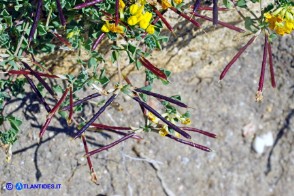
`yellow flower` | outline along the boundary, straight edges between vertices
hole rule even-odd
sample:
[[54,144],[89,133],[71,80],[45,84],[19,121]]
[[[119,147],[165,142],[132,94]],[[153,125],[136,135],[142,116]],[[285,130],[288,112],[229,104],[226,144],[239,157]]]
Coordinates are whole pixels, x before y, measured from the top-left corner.
[[181,119],[181,123],[185,125],[189,125],[191,122],[190,118],[183,118],[185,119]]
[[174,2],[174,3],[178,4],[182,3],[183,0],[173,0]]
[[169,132],[168,133],[168,128],[165,124],[159,131],[159,134],[162,136],[166,136]]
[[111,30],[109,29],[107,24],[104,24],[101,29],[102,32],[107,33]]
[[120,34],[124,33],[124,27],[120,25],[115,26],[115,24],[114,23],[110,24],[109,21],[105,21],[107,22],[102,26],[101,31],[106,33],[111,32],[116,33],[120,33]]
[[135,15],[137,12],[139,8],[140,7],[136,4],[132,4],[129,9],[130,9],[130,14]]
[[149,25],[146,30],[146,32],[150,34],[154,34],[155,30],[154,25]]
[[123,11],[125,7],[125,2],[124,4],[123,0],[119,0],[119,11]]
[[294,30],[294,17],[292,11],[293,7],[291,6],[287,6],[289,7],[279,8],[275,11],[272,13],[268,12],[264,14],[265,22],[267,22],[269,24],[269,28],[274,31],[278,34],[280,35],[289,34]]
[[124,27],[120,25],[115,26],[115,24],[111,24],[111,31],[115,33],[123,34],[124,32]]
[[129,25],[131,25],[132,26],[137,24],[138,22],[138,18],[136,16],[133,16],[129,17],[127,21]]
[[172,5],[167,1],[169,0],[162,0],[161,3],[162,9],[167,9],[171,7]]
[[160,121],[159,120],[155,115],[150,112],[148,112],[147,115],[148,119],[152,122],[156,124]]
[[148,27],[149,23],[148,21],[143,19],[144,20],[141,20],[139,24],[140,28],[145,29]]
[[140,28],[145,29],[147,28],[150,23],[150,21],[152,18],[152,13],[148,12],[147,12],[143,14],[142,17],[139,18],[142,19],[138,21],[140,21],[139,26],[140,24]]

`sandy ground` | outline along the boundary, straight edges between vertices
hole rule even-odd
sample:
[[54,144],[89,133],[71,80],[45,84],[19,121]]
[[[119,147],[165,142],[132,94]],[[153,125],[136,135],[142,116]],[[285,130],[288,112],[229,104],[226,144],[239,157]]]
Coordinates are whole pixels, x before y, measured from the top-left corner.
[[[213,152],[204,152],[181,144],[153,133],[142,133],[143,141],[129,140],[109,150],[93,156],[93,163],[98,177],[99,186],[91,182],[83,147],[81,140],[71,140],[75,130],[67,126],[65,121],[58,117],[52,121],[42,143],[38,145],[38,132],[44,121],[44,109],[29,92],[26,99],[16,100],[8,106],[7,113],[16,109],[14,113],[24,121],[19,139],[13,147],[12,163],[6,163],[4,151],[0,150],[0,175],[1,195],[149,195],[188,195],[292,195],[294,191],[293,187],[294,175],[294,81],[293,36],[285,36],[273,43],[274,62],[276,73],[277,89],[271,88],[268,68],[265,76],[264,99],[262,103],[255,103],[255,93],[257,89],[262,58],[263,36],[259,38],[235,64],[222,82],[218,81],[220,72],[241,46],[249,37],[235,35],[234,39],[222,29],[214,29],[210,32],[202,33],[202,37],[183,35],[178,45],[167,45],[162,53],[154,53],[151,59],[156,65],[166,67],[176,72],[171,78],[171,85],[165,86],[157,82],[153,91],[170,96],[180,93],[182,100],[195,109],[190,109],[192,125],[198,128],[217,133],[218,139],[207,138],[198,134],[192,134],[194,141],[212,148]],[[114,106],[108,108],[98,121],[109,125],[138,126],[143,120],[140,109],[133,101],[120,97],[118,101],[123,109],[120,113]],[[5,187],[7,182],[18,183],[50,183],[61,184],[61,190],[36,190],[8,191]],[[275,141],[273,146],[266,148],[262,154],[257,154],[252,148],[253,137],[272,132]],[[120,137],[116,135],[106,135],[87,131],[87,139],[92,150],[107,144]],[[142,73],[134,72],[129,76],[135,86],[142,86]],[[80,115],[87,118],[99,109],[87,105],[85,112]],[[212,39],[218,36],[218,42]],[[23,109],[17,109],[20,104]],[[242,136],[246,132],[246,137]]]

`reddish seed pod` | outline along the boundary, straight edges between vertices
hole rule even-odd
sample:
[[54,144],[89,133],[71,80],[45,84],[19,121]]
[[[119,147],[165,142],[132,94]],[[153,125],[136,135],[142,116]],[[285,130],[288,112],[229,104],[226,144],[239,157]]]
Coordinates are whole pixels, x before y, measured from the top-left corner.
[[80,129],[74,138],[75,139],[81,136],[83,132],[85,132],[88,127],[92,124],[93,124],[94,121],[105,111],[106,107],[110,105],[112,103],[116,96],[116,94],[115,94],[111,96],[107,101],[99,110],[84,126]]
[[[91,158],[89,157],[87,157],[87,161],[90,171],[91,176],[91,180],[95,183],[97,183],[98,180],[92,164]],[[83,135],[82,134],[82,139],[84,147],[86,154],[89,152],[87,144],[86,137]]]
[[66,20],[63,13],[62,8],[60,1],[61,0],[56,0],[57,7],[58,11],[58,15],[61,23],[63,25],[61,26],[66,26]]
[[211,152],[212,150],[209,148],[205,146],[200,145],[192,142],[181,139],[174,136],[170,134],[167,134],[166,137],[167,137],[181,143],[194,147],[207,152]]
[[126,127],[114,126],[110,126],[102,124],[94,123],[91,124],[91,125],[97,128],[101,129],[105,129],[120,130],[131,130],[131,128],[130,127]]
[[182,127],[180,128],[186,131],[190,131],[199,133],[212,138],[216,138],[217,136],[213,133],[212,133],[205,131],[195,128],[191,127]]
[[92,151],[86,154],[85,156],[89,157],[90,156],[94,154],[98,153],[102,151],[107,150],[120,143],[121,142],[122,142],[134,136],[135,133],[134,132],[129,134],[128,134],[120,139],[110,144],[100,148]]
[[222,80],[230,68],[234,63],[247,48],[250,44],[251,45],[256,38],[256,36],[253,36],[248,42],[245,46],[243,46],[233,58],[228,64],[222,72],[220,76],[220,80]]
[[48,115],[48,116],[45,123],[44,124],[41,129],[40,133],[39,134],[40,139],[44,134],[52,119],[54,115],[58,109],[65,99],[68,92],[69,88],[67,88],[60,99],[50,112]]
[[103,33],[95,40],[95,41],[92,46],[92,50],[95,50],[97,47],[101,42],[105,36],[107,34]]
[[115,11],[115,26],[119,25],[118,24],[119,18],[119,2],[120,4],[119,0],[116,0]]
[[36,12],[33,22],[29,35],[28,42],[29,40],[29,44],[33,39],[33,37],[37,28],[38,22],[40,18],[42,7],[42,2],[43,4],[42,0],[38,0]]
[[218,0],[213,0],[213,24],[216,25],[218,24],[218,5],[217,7]]
[[141,89],[137,89],[139,88],[135,89],[136,92],[138,92],[148,95],[161,99],[165,100],[169,102],[177,105],[181,107],[187,108],[188,106],[180,101],[177,100],[169,97],[166,97],[166,96],[155,93]]
[[263,57],[261,69],[259,84],[258,91],[261,92],[262,92],[263,88],[264,80],[265,70],[267,57],[268,43],[268,37],[266,33],[265,35],[264,48],[263,53]]
[[171,32],[173,32],[173,28],[172,27],[168,22],[163,16],[160,12],[161,11],[157,10],[155,6],[152,6],[154,11],[156,14],[162,21]]
[[[240,28],[225,22],[219,21],[218,20],[218,24],[224,27],[228,28],[232,30],[234,30],[241,33],[241,32],[245,32],[244,30]],[[191,13],[193,14],[197,17],[210,21],[213,21],[213,19],[209,17],[202,15],[201,15],[197,13]]]
[[270,70],[271,84],[274,89],[276,87],[276,83],[275,79],[274,70],[273,64],[272,53],[270,42],[268,42],[268,50],[269,60]]
[[46,89],[52,96],[55,96],[55,94],[53,90],[51,88],[45,81],[45,80],[40,77],[40,75],[38,75],[38,73],[33,70],[28,64],[22,61],[22,63],[25,67],[25,68],[30,70],[30,71],[39,81]]
[[149,62],[148,60],[143,57],[139,58],[139,60],[143,65],[145,67],[157,76],[163,79],[167,80],[167,78],[163,71],[162,71]]
[[[32,73],[30,71],[26,70],[9,70],[8,72],[9,74],[24,75],[30,75],[28,74],[32,75]],[[59,78],[59,77],[55,75],[47,74],[35,71],[39,76],[42,76],[48,78]]]
[[189,21],[197,27],[200,28],[201,26],[198,22],[189,16],[180,11],[173,7],[170,7],[170,9],[182,17]]
[[[73,107],[77,106],[91,99],[102,95],[98,93],[93,93],[95,94],[92,94],[84,98],[73,103]],[[70,110],[70,105],[69,105],[67,106],[66,106],[60,109],[61,111],[65,111]]]
[[196,0],[193,8],[193,13],[196,13],[198,10],[201,4],[201,0]]
[[51,110],[51,109],[47,103],[46,102],[44,98],[33,82],[28,76],[24,74],[24,75],[26,78],[31,87],[36,94],[40,101],[44,106],[47,112],[49,113]]
[[90,6],[95,5],[95,4],[103,2],[105,0],[94,0],[92,1],[83,3],[78,5],[73,8],[74,9],[80,9]]

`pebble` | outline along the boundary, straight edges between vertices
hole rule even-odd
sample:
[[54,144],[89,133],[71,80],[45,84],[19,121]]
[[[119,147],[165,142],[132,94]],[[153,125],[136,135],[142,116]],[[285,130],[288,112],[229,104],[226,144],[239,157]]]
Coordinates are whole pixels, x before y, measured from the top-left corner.
[[273,145],[274,141],[273,136],[271,132],[269,132],[260,136],[256,136],[253,142],[253,149],[254,149],[256,153],[261,154],[264,152],[264,148],[267,147],[269,147]]

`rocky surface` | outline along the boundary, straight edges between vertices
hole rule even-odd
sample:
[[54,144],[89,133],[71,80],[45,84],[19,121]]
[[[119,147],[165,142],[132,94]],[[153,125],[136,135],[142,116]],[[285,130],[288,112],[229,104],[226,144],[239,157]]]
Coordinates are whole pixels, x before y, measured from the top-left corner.
[[[17,109],[16,115],[24,121],[19,139],[13,147],[13,155],[11,163],[6,163],[4,151],[0,150],[0,173],[1,195],[45,195],[192,195],[292,195],[294,176],[294,83],[293,36],[285,36],[273,43],[274,62],[276,73],[277,89],[271,88],[268,68],[265,76],[264,99],[262,103],[255,103],[255,93],[257,89],[262,58],[263,36],[259,38],[233,66],[223,81],[219,83],[220,72],[241,46],[240,43],[245,43],[250,37],[236,34],[238,39],[233,40],[222,28],[198,36],[186,37],[180,38],[178,44],[166,46],[163,52],[153,54],[152,61],[157,65],[162,65],[176,72],[171,78],[171,83],[168,87],[158,83],[153,90],[169,96],[179,94],[185,102],[191,107],[192,125],[198,128],[216,133],[218,139],[212,139],[192,133],[194,142],[213,148],[213,152],[207,153],[181,144],[153,133],[142,133],[143,141],[129,140],[109,150],[93,156],[92,160],[98,177],[99,186],[91,182],[83,147],[81,140],[71,140],[75,129],[67,126],[65,121],[59,118],[53,120],[42,142],[38,145],[38,132],[44,121],[44,108],[38,106],[37,100],[30,94],[24,100],[17,100],[7,107],[7,113]],[[119,111],[114,107],[109,107],[98,121],[109,125],[138,126],[143,120],[140,109],[133,101],[120,97],[118,101],[124,111]],[[61,190],[35,190],[9,191],[5,189],[6,182],[39,183],[52,183],[61,184]],[[272,133],[274,137],[274,146],[265,148],[262,154],[255,153],[252,149],[253,136],[268,133]],[[114,135],[107,135],[87,131],[87,139],[92,150],[107,144],[120,137]],[[134,72],[129,76],[135,86],[142,86],[142,73]],[[88,105],[83,115],[87,118],[99,108],[93,108]],[[21,104],[23,109],[18,109]]]

